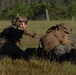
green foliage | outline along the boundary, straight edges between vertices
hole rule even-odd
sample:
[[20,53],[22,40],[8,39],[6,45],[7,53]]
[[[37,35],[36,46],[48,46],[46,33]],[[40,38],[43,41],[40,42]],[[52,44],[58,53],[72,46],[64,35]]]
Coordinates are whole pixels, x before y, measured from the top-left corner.
[[14,13],[17,13],[15,14],[19,13],[21,15],[26,15],[26,18],[29,14],[28,13],[28,9],[30,8],[29,5],[25,4],[27,5],[20,3],[18,4],[17,4],[14,10]]
[[73,16],[74,14],[76,17],[76,2],[72,2],[70,6],[69,5],[69,9],[71,13],[69,13]]
[[[45,12],[46,4],[44,3],[32,3],[31,8],[33,11],[33,15],[34,13],[33,18],[33,19],[37,20],[35,19],[41,19],[41,15],[42,16],[45,16]],[[45,17],[43,17],[43,18],[44,18]]]
[[51,1],[50,6],[50,13],[52,14],[50,14],[52,19],[58,19],[59,16],[61,11],[61,4],[59,0],[53,0],[55,1]]
[[43,1],[39,0],[34,0],[36,1],[32,0],[16,0],[10,1],[12,0],[5,1],[7,0],[1,0],[0,3],[1,7],[0,5],[0,19],[12,19],[12,17],[13,17],[18,13],[21,15],[25,16],[29,19],[34,20],[45,20],[46,18],[46,12],[45,11],[47,7],[48,10],[50,19],[52,20],[52,19],[56,20],[55,19],[57,20],[66,19],[71,19],[72,16],[75,16],[76,18],[76,1],[74,0],[65,0],[67,1],[63,0],[41,0]]

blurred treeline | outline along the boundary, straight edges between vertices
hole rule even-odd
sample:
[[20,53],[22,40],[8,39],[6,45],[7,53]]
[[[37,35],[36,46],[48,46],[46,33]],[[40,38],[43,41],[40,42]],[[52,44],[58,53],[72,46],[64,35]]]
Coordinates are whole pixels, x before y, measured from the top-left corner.
[[75,19],[76,15],[76,0],[0,0],[0,20],[7,20],[11,19],[18,14],[24,16],[26,16],[28,19],[33,20],[46,20],[47,16],[46,18],[46,8],[48,11],[48,13],[47,13],[49,17],[50,20],[60,20],[69,19],[73,19],[71,18]]

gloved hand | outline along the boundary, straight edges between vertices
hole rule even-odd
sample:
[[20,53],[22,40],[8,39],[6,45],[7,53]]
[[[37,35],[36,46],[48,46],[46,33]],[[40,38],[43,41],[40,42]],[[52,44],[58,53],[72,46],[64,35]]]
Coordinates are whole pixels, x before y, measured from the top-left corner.
[[33,39],[35,37],[36,33],[32,31],[31,32],[25,31],[24,30],[24,34],[27,35],[31,36]]
[[33,39],[36,35],[36,33],[34,32],[30,32],[30,35]]

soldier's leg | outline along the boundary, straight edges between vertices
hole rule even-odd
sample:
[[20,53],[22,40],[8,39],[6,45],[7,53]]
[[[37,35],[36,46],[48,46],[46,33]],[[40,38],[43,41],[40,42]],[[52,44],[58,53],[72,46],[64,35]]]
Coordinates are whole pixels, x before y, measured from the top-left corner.
[[70,56],[70,60],[71,62],[76,64],[76,48],[72,48],[74,49],[71,49],[69,56]]
[[0,55],[5,55],[9,56],[14,59],[16,58],[20,58],[23,57],[24,59],[24,51],[17,46],[16,44],[8,42],[7,42],[3,44],[0,49]]
[[59,61],[68,60],[69,60],[69,54],[71,50],[73,47],[68,45],[60,45],[62,44],[58,45],[54,50],[53,48],[52,53],[55,59]]

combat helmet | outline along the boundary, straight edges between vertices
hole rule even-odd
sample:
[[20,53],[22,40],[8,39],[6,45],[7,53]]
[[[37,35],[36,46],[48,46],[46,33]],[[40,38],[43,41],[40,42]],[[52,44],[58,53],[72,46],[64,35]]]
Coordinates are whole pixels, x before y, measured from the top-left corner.
[[21,22],[26,22],[27,24],[28,21],[26,17],[22,16],[17,16],[11,21],[12,25],[19,26]]

